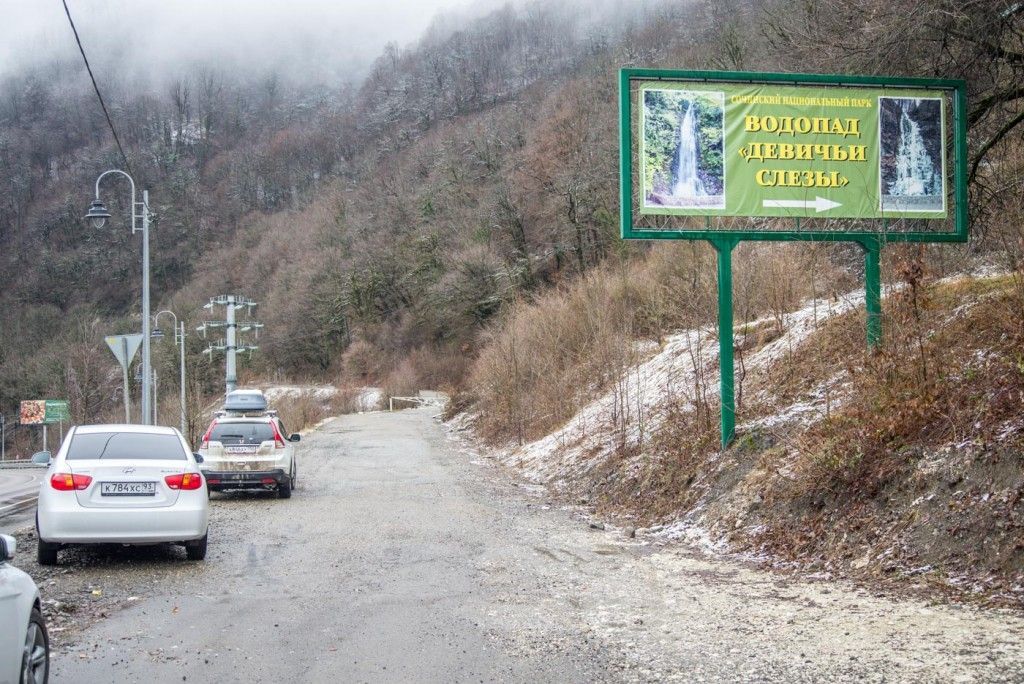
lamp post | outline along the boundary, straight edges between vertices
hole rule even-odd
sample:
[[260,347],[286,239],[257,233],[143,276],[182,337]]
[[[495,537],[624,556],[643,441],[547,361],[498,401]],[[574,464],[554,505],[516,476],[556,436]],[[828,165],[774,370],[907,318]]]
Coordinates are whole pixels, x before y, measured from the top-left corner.
[[[160,315],[164,314],[168,314],[172,316],[174,320],[174,341],[179,347],[180,357],[179,367],[180,375],[179,379],[180,413],[181,432],[184,436],[186,429],[186,410],[185,357],[185,342],[184,321],[179,321],[175,313],[169,310],[163,310],[154,315],[154,326],[157,325]],[[163,337],[164,333],[157,327],[153,328],[152,337],[158,339]]]
[[[100,181],[109,174],[120,174],[129,180],[131,186],[132,204],[131,212],[132,234],[142,231],[142,340],[142,397],[141,412],[143,424],[152,424],[152,411],[151,407],[152,393],[151,353],[150,342],[150,273],[149,232],[150,216],[148,204],[148,190],[142,191],[142,202],[136,202],[136,184],[129,174],[119,169],[113,169],[104,172],[98,176],[95,186],[95,196],[85,218],[90,220],[94,228],[101,229],[111,215],[100,198]],[[142,225],[141,229],[137,228],[137,220],[141,220]]]

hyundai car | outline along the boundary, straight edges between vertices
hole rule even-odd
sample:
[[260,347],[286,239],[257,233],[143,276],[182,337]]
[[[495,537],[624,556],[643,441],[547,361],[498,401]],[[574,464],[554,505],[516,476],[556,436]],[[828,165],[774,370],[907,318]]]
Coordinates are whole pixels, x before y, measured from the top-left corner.
[[202,560],[206,556],[209,512],[208,492],[198,466],[201,459],[192,453],[180,432],[176,428],[142,425],[90,425],[72,427],[50,465],[40,491],[37,510],[38,562],[43,565],[55,565],[61,548],[82,544],[111,544],[144,545],[171,543],[184,546],[189,560]]

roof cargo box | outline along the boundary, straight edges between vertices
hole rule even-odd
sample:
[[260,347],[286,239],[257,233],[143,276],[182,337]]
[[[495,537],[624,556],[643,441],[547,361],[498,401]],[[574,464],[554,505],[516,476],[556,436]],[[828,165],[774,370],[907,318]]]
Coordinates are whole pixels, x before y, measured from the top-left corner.
[[227,411],[242,412],[264,412],[267,408],[267,400],[261,390],[236,390],[227,394],[223,409]]

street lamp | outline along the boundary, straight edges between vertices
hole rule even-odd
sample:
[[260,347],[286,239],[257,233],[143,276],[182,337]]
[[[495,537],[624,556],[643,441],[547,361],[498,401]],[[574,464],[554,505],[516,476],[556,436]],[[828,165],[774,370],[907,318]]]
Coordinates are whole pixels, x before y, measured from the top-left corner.
[[107,220],[111,215],[101,200],[97,198],[91,204],[86,216],[90,221],[92,225],[95,229],[102,229],[105,225]]
[[[167,314],[173,317],[174,321],[174,342],[179,346],[180,354],[180,375],[179,382],[181,431],[184,436],[186,429],[185,358],[185,342],[184,321],[179,322],[175,313],[169,310],[163,310],[154,315],[154,326],[157,325],[159,317],[163,314]],[[158,339],[164,337],[164,333],[156,326],[152,333],[152,337]]]
[[[98,176],[95,185],[95,196],[85,217],[97,229],[102,228],[111,215],[100,198],[100,181],[109,174],[119,174],[127,178],[131,185],[132,205],[131,214],[132,234],[142,231],[142,371],[142,423],[148,425],[153,423],[151,406],[152,392],[152,383],[150,341],[150,270],[149,237],[150,214],[148,204],[148,190],[142,191],[142,202],[136,202],[136,184],[129,174],[119,169],[113,169],[104,172]],[[141,230],[137,228],[136,220],[141,220],[142,225]]]

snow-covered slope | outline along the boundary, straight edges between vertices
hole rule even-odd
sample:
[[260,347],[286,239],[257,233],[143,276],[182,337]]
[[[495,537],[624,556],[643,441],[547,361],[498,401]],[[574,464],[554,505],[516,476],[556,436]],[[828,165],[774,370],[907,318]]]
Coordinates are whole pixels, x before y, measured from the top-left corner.
[[[530,480],[559,487],[566,481],[576,479],[623,447],[629,452],[659,427],[665,418],[665,407],[674,402],[694,404],[699,394],[701,400],[714,399],[719,391],[718,342],[714,329],[683,330],[667,338],[659,351],[633,369],[615,387],[586,406],[557,431],[528,444],[498,450],[498,457],[503,462],[521,469]],[[857,291],[835,300],[807,301],[800,309],[784,316],[781,334],[746,357],[744,363],[748,374],[764,368],[801,345],[813,331],[829,319],[863,305],[864,291]],[[781,409],[778,413],[759,421],[770,424],[812,416],[822,412],[822,404],[811,399]],[[772,323],[768,318],[747,324],[746,330],[756,330]]]

